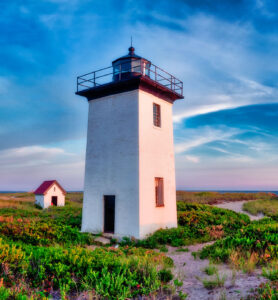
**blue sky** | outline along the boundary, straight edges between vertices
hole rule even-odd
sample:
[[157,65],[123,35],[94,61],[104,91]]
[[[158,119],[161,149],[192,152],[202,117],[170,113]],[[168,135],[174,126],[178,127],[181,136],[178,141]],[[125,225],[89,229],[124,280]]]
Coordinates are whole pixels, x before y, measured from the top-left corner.
[[137,54],[142,55],[184,81],[185,99],[174,104],[174,123],[177,187],[181,189],[213,189],[278,190],[278,2],[274,0],[265,1],[261,0],[229,0],[108,1],[65,0],[19,1],[0,1],[0,190],[32,190],[44,179],[57,179],[69,190],[81,190],[83,186],[88,104],[85,100],[75,95],[76,76],[102,67],[109,66],[112,60],[126,53],[132,34]]

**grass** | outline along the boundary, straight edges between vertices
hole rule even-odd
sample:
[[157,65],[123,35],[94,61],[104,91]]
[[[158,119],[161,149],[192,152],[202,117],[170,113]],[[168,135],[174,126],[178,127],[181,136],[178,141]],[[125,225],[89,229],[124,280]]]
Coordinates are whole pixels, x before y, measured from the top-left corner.
[[267,216],[271,216],[278,215],[278,198],[274,199],[268,199],[253,201],[245,203],[244,202],[243,209],[253,215],[257,215],[261,213]]
[[184,248],[180,247],[181,248],[176,249],[176,252],[189,252],[189,249],[188,248]]
[[272,199],[277,197],[275,194],[262,192],[256,193],[230,193],[208,192],[206,191],[200,192],[177,191],[177,200],[180,201],[188,203],[211,204],[213,204],[224,201],[232,201],[255,200],[267,200]]
[[219,273],[216,273],[216,275],[214,279],[203,279],[202,282],[205,288],[209,289],[210,290],[217,288],[223,287],[225,283],[226,279],[226,276],[224,276],[220,277]]
[[209,266],[205,267],[204,271],[207,275],[211,276],[217,273],[218,271],[217,267],[213,265],[207,265]]
[[275,260],[270,263],[264,268],[263,269],[263,276],[264,276],[270,280],[273,281],[277,281],[278,283],[278,260]]

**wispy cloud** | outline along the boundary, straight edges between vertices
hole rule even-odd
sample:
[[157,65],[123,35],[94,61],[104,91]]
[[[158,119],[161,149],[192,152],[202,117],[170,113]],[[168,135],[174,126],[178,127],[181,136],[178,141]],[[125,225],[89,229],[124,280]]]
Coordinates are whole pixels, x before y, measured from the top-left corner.
[[208,126],[206,126],[196,129],[192,129],[187,131],[188,133],[190,132],[189,136],[184,138],[185,141],[181,142],[177,142],[175,145],[175,151],[177,154],[186,152],[193,149],[194,148],[216,141],[221,141],[229,139],[234,136],[240,134],[238,133],[242,133],[242,130],[235,128],[228,128],[224,126],[217,128],[212,127]]
[[39,146],[31,146],[27,147],[23,147],[4,150],[0,152],[0,163],[2,168],[6,166],[11,167],[17,167],[37,165],[41,165],[54,162],[58,164],[60,159],[67,156],[72,156],[73,154],[64,152],[64,149],[58,148],[50,148]]
[[[110,65],[111,61],[126,53],[132,35],[137,53],[147,58],[184,81],[185,100],[174,103],[175,136],[177,160],[182,160],[178,167],[177,182],[188,182],[188,167],[192,174],[196,172],[196,185],[206,180],[204,174],[210,174],[208,169],[217,168],[210,161],[217,161],[220,171],[211,176],[209,183],[213,186],[213,178],[224,184],[225,180],[231,182],[232,174],[238,175],[233,164],[237,166],[253,164],[258,173],[262,164],[271,160],[274,166],[278,167],[274,150],[277,144],[277,109],[252,108],[253,104],[278,103],[277,71],[278,59],[278,2],[273,0],[267,1],[181,1],[175,0],[109,1],[75,1],[56,0],[38,1],[28,0],[23,3],[19,1],[1,3],[0,18],[0,138],[0,161],[2,169],[0,180],[3,184],[20,182],[19,173],[24,179],[21,186],[30,186],[35,179],[50,176],[57,165],[60,177],[71,183],[77,182],[82,186],[87,116],[87,101],[74,95],[77,75]],[[69,155],[73,140],[82,140],[78,155]]]
[[190,155],[185,155],[185,158],[189,161],[195,163],[199,163],[200,162],[200,158],[196,156]]

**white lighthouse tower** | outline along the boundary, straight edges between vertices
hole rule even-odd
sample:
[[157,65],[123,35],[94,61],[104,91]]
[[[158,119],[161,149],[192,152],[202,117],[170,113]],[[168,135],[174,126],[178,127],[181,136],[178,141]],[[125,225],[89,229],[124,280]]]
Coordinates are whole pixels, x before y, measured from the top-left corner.
[[111,67],[92,72],[77,78],[77,94],[88,99],[89,107],[84,194],[82,221],[82,231],[95,233],[104,232],[110,233],[117,237],[131,236],[142,238],[160,228],[177,227],[176,194],[172,114],[172,107],[175,100],[183,98],[183,83],[173,76],[154,65],[149,61],[136,55],[133,47],[129,47],[129,54],[114,61]]

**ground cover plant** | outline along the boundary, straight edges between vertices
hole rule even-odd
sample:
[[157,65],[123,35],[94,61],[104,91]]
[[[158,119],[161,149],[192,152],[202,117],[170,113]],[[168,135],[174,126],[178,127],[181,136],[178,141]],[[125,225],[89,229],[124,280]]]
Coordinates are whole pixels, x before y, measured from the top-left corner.
[[138,246],[148,248],[157,248],[161,245],[169,244],[169,245],[177,247],[187,245],[215,240],[233,233],[250,223],[250,219],[247,215],[238,213],[228,210],[206,205],[178,202],[177,209],[178,207],[178,228],[162,229],[157,231],[144,240],[133,240],[129,238],[125,238],[121,243],[123,245]]
[[172,260],[161,253],[143,249],[126,247],[117,249],[112,247],[99,247],[93,251],[86,248],[93,243],[93,236],[85,233],[80,233],[82,197],[77,192],[72,195],[68,193],[65,207],[53,207],[43,210],[34,205],[34,197],[30,202],[30,194],[20,194],[20,198],[13,195],[10,201],[4,196],[0,201],[11,204],[0,206],[0,299],[9,299],[47,299],[51,295],[58,292],[61,297],[65,299],[66,295],[73,295],[85,291],[93,296],[107,297],[111,299],[124,299],[141,295],[147,295],[156,291],[173,277],[171,273]]
[[81,223],[81,204],[67,201],[65,207],[52,207],[46,210],[43,210],[35,206],[33,202],[24,202],[16,200],[12,200],[14,206],[18,204],[19,208],[9,207],[0,208],[0,235],[4,235],[14,241],[20,241],[34,245],[45,245],[61,244],[82,245],[91,244],[93,240],[91,235],[89,234],[80,233]]
[[272,199],[268,199],[252,201],[245,203],[244,202],[243,209],[253,215],[257,215],[261,213],[267,216],[273,216],[278,215],[278,198],[274,198]]
[[207,191],[199,192],[177,191],[177,200],[189,203],[211,204],[215,204],[224,201],[228,201],[259,200],[264,199],[262,200],[274,199],[278,196],[272,193],[261,192],[257,193],[246,193],[242,192],[234,193],[224,192],[226,193],[213,192],[209,192]]
[[[83,291],[92,298],[97,295],[111,299],[122,299],[135,297],[141,295],[155,294],[162,287],[167,287],[167,282],[171,280],[173,287],[178,281],[173,277],[171,268],[173,263],[171,259],[167,258],[169,245],[177,247],[176,252],[190,251],[184,246],[193,244],[216,240],[214,245],[205,248],[200,254],[215,261],[221,261],[238,264],[237,268],[244,268],[248,272],[258,265],[264,266],[263,275],[273,282],[270,286],[261,286],[262,293],[274,293],[274,284],[277,279],[277,227],[278,215],[255,222],[251,222],[248,216],[208,205],[179,201],[177,205],[178,215],[178,228],[159,230],[142,241],[127,238],[122,241],[119,248],[111,247],[118,241],[112,240],[110,246],[94,248],[94,236],[80,232],[82,207],[82,193],[68,193],[65,207],[53,207],[43,210],[34,205],[34,197],[29,194],[12,195],[10,197],[0,195],[0,299],[46,299],[57,293],[61,298],[66,299],[66,294],[74,299]],[[221,288],[224,284],[225,278],[219,277],[217,270],[209,266],[204,272],[208,276],[203,283],[208,289],[215,288]],[[161,252],[153,251],[148,248],[158,248]],[[182,289],[176,287],[176,292]],[[180,295],[181,300],[186,295]]]
[[249,263],[251,268],[260,265],[264,265],[278,258],[278,223],[272,219],[262,219],[264,220],[254,222],[236,232],[236,233],[221,240],[216,241],[213,245],[208,246],[202,249],[200,253],[200,258],[209,258],[219,263],[219,261],[232,263],[236,267],[241,268],[248,267]]
[[15,284],[23,286],[21,282],[24,282],[26,287],[41,290],[48,294],[58,289],[71,293],[86,290],[92,290],[97,295],[109,297],[109,299],[124,299],[138,295],[144,294],[148,294],[157,290],[161,285],[160,272],[165,272],[166,268],[172,267],[172,261],[163,255],[150,250],[139,249],[135,248],[129,249],[129,247],[122,249],[98,248],[93,251],[82,248],[67,248],[58,246],[54,247],[41,247],[22,244],[15,244],[7,240],[0,239],[0,259],[2,263],[0,274],[7,288]]
[[260,285],[256,292],[248,297],[247,296],[247,300],[262,300],[266,299],[271,300],[277,300],[278,298],[278,281],[276,282],[272,282]]

